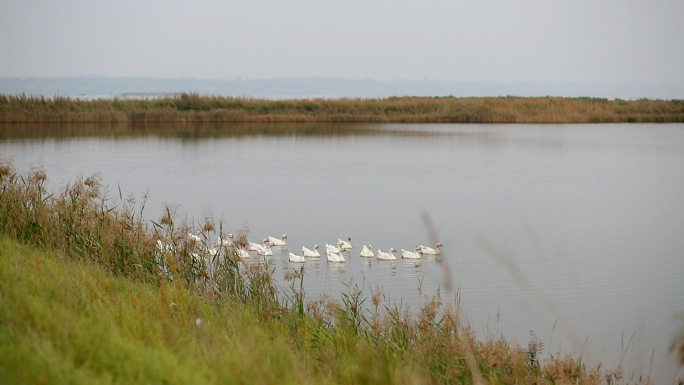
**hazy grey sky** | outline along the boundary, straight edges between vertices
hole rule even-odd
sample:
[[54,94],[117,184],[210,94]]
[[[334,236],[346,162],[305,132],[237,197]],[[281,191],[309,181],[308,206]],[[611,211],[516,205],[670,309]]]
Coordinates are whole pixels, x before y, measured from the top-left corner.
[[627,84],[659,83],[684,85],[684,0],[633,1],[629,0],[513,1],[499,0],[463,1],[362,1],[294,0],[290,1],[136,0],[101,1],[83,0],[1,0],[0,5],[0,76],[73,76],[88,75],[215,78],[223,79],[304,76],[325,76],[355,78],[511,82],[569,82]]

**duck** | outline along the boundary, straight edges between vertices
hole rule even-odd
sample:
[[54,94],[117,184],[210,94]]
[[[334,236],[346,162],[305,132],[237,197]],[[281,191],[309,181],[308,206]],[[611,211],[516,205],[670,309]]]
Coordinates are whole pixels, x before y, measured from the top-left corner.
[[344,262],[346,261],[344,257],[341,254],[328,251],[326,251],[326,254],[328,262]]
[[416,247],[415,247],[413,252],[406,250],[402,249],[402,258],[409,259],[419,259],[421,258],[421,254],[418,252],[419,248],[418,246]]
[[305,257],[320,257],[320,253],[316,250],[320,248],[319,244],[315,244],[312,251],[304,246],[302,248],[302,252]]
[[374,257],[374,253],[372,251],[372,246],[370,245],[366,246],[365,244],[362,248],[360,255],[362,257]]
[[266,246],[265,245],[269,240],[268,238],[264,238],[261,243],[261,244],[250,242],[248,244],[247,250],[250,251],[259,251],[265,249]]
[[291,252],[289,254],[289,261],[292,262],[298,263],[302,263],[306,262],[306,260],[302,251],[302,255],[297,255]]
[[172,250],[172,246],[170,242],[166,242],[161,240],[157,240],[157,248],[160,252],[164,253],[173,251]]
[[[187,238],[192,241],[197,243],[201,243],[202,242],[202,238],[190,232],[187,233]],[[198,232],[198,234],[201,234],[201,232]]]
[[350,242],[352,239],[351,235],[349,238],[348,236],[348,241],[344,241],[344,240],[338,238],[338,240],[337,247],[344,250],[345,251],[349,249],[352,249],[353,247]]
[[263,248],[259,250],[257,250],[257,253],[261,256],[273,256],[274,254],[271,248],[270,244],[266,243],[263,246]]
[[333,245],[326,244],[326,253],[334,253],[338,254],[342,251],[341,250],[339,247],[331,246]]
[[377,255],[377,259],[380,260],[396,260],[396,256],[392,253],[394,252],[398,252],[396,248],[391,248],[388,253],[385,253],[380,250],[378,250]]
[[433,255],[437,255],[441,254],[441,250],[438,248],[443,247],[443,243],[437,243],[434,248],[429,247],[421,245],[417,247],[420,249],[420,254]]
[[214,246],[218,248],[223,247],[228,247],[233,245],[233,243],[232,239],[234,239],[234,235],[229,233],[226,237],[225,239],[218,237],[217,241]]
[[286,246],[286,242],[283,240],[288,239],[287,235],[283,234],[280,239],[270,236],[267,237],[268,241],[271,245],[272,246]]
[[236,250],[236,253],[239,258],[243,259],[247,259],[251,257],[251,256],[248,251],[247,251],[240,247],[239,246]]

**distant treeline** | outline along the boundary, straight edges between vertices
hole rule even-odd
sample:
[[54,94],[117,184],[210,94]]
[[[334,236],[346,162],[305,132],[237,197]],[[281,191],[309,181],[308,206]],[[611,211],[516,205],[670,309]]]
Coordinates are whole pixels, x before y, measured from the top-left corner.
[[211,96],[203,96],[196,93],[184,93],[172,97],[145,99],[107,99],[85,100],[66,97],[18,96],[0,95],[0,123],[40,122],[267,122],[436,122],[469,123],[596,123],[629,122],[684,122],[684,100],[653,100],[649,99],[629,100],[584,97],[574,98],[550,97],[494,97],[474,98],[438,97],[395,97],[371,99],[355,98],[276,100]]

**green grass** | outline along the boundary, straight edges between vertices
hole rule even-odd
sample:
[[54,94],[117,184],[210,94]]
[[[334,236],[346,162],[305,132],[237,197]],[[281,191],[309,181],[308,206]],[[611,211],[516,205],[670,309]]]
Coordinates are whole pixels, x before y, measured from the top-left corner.
[[[612,371],[587,367],[580,357],[543,355],[543,343],[533,336],[527,346],[514,345],[495,335],[478,340],[469,324],[461,324],[458,304],[444,304],[438,293],[423,300],[423,307],[412,313],[394,303],[386,303],[382,291],[367,293],[353,285],[339,299],[306,296],[302,289],[303,271],[291,271],[288,287],[278,287],[271,281],[271,265],[245,265],[237,259],[233,247],[221,248],[216,257],[208,258],[204,244],[188,241],[187,232],[198,230],[192,225],[178,223],[171,208],[149,225],[143,219],[144,202],[112,198],[102,192],[97,177],[78,179],[57,192],[45,191],[46,175],[40,168],[21,176],[8,161],[0,161],[0,383],[157,383],[180,384],[213,383],[256,383],[461,384],[480,383],[503,384],[584,384],[615,383],[621,378],[620,367]],[[224,233],[221,223],[208,218],[197,225],[204,236]],[[155,247],[159,239],[169,246],[163,250]],[[246,242],[242,235],[236,242]]]
[[0,383],[81,383],[85,384],[104,383],[299,383],[324,382],[324,377],[312,370],[304,355],[294,350],[285,325],[274,322],[262,323],[245,307],[227,306],[217,307],[202,301],[190,291],[173,285],[155,286],[108,275],[101,266],[62,259],[53,254],[22,246],[4,237],[0,242]]
[[598,123],[621,122],[684,122],[684,100],[609,100],[604,98],[518,97],[459,98],[395,97],[372,99],[351,98],[274,100],[212,96],[193,93],[184,93],[176,97],[138,100],[132,99],[111,99],[83,100],[57,96],[52,98],[17,95],[0,95],[0,123],[55,122],[123,122],[127,123],[176,122],[443,122],[466,123]]

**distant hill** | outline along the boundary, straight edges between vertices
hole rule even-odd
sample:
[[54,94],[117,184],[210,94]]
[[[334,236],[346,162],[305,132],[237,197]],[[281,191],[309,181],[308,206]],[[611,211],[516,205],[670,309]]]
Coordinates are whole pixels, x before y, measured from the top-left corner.
[[28,94],[52,96],[59,95],[87,98],[116,96],[133,97],[174,94],[184,92],[196,92],[202,94],[244,96],[271,98],[357,97],[418,96],[454,96],[458,97],[481,96],[552,96],[575,97],[584,96],[629,99],[649,98],[654,99],[684,99],[684,85],[615,85],[570,83],[550,84],[429,81],[431,80],[402,80],[380,81],[369,79],[352,79],[319,77],[219,80],[182,78],[112,77],[103,76],[54,78],[40,77],[0,77],[0,94]]

